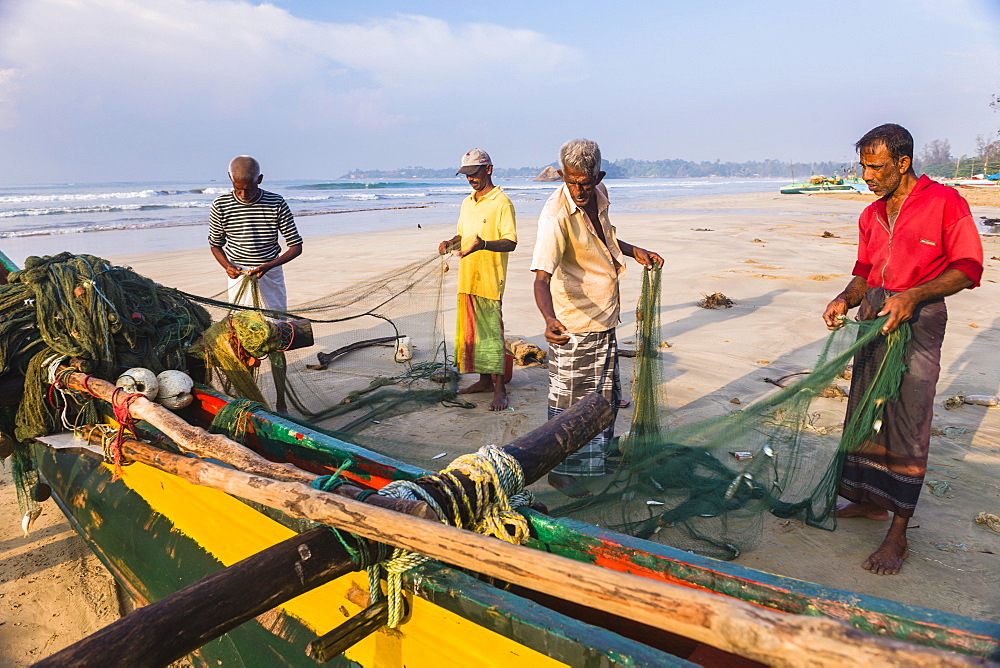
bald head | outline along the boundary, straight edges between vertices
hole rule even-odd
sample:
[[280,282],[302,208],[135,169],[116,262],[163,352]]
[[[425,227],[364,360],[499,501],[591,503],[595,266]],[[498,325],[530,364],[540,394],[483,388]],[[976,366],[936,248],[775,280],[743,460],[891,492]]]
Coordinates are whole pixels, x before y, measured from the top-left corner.
[[256,201],[260,193],[259,185],[262,181],[259,162],[250,156],[238,156],[231,161],[229,167],[229,176],[233,186],[233,193],[237,200],[250,205]]
[[229,165],[229,176],[233,179],[256,181],[261,174],[259,162],[252,157],[244,155],[234,158]]

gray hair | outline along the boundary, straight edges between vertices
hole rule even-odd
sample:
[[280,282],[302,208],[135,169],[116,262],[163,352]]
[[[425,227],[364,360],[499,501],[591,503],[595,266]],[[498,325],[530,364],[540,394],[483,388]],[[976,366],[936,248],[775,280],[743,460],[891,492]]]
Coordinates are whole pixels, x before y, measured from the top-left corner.
[[240,177],[252,181],[256,181],[259,177],[261,172],[259,162],[255,159],[246,155],[241,155],[233,159],[229,165],[229,173],[232,178]]
[[602,159],[600,150],[596,142],[585,139],[574,139],[563,144],[560,150],[559,159],[560,164],[563,169],[567,168],[591,174],[596,176],[601,170]]

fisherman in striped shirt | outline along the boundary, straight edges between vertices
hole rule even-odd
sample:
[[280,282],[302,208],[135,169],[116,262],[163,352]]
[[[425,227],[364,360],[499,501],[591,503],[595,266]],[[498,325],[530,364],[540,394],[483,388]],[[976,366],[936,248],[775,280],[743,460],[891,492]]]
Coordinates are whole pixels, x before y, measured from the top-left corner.
[[[259,186],[263,179],[258,161],[249,156],[238,156],[231,161],[228,174],[233,186],[232,192],[215,198],[211,207],[208,241],[213,255],[229,276],[228,293],[230,302],[253,306],[252,297],[248,289],[239,294],[245,275],[258,277],[263,309],[287,311],[287,298],[281,266],[302,254],[302,242],[288,206],[280,195],[263,190]],[[287,249],[282,253],[278,241],[279,231],[285,239]]]

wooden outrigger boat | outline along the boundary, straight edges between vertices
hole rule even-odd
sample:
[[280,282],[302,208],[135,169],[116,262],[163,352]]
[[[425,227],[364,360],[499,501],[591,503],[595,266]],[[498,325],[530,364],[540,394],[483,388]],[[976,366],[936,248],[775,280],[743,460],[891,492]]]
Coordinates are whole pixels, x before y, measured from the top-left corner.
[[[138,605],[153,601],[309,528],[306,522],[212,489],[198,487],[140,462],[125,467],[117,483],[99,453],[84,454],[65,434],[41,439],[33,448],[36,461],[60,508]],[[742,659],[689,639],[524,590],[503,591],[451,567],[432,562],[406,576],[406,588],[412,596],[412,613],[399,630],[371,634],[336,659],[334,665],[479,665],[503,662],[508,665],[733,665]],[[1000,659],[1000,625],[799,581],[692,554],[581,523],[526,510],[532,531],[528,547],[613,570],[737,599],[769,610],[838,619],[877,638],[893,638],[982,659]],[[352,573],[304,594],[204,645],[192,657],[202,665],[312,665],[303,648],[311,641],[358,612],[368,603],[364,573]],[[274,460],[289,462],[314,473],[329,474],[345,466],[342,475],[360,486],[378,489],[392,480],[415,479],[426,472],[268,413],[251,413],[246,445]],[[189,420],[206,426],[230,398],[200,387],[194,404],[183,412]]]
[[[318,658],[339,666],[544,665],[605,666],[739,665],[815,663],[830,666],[849,660],[878,660],[899,665],[971,665],[1000,658],[1000,625],[811,584],[700,556],[523,508],[530,532],[526,549],[450,527],[398,513],[339,497],[330,519],[318,525],[303,518],[311,490],[302,484],[292,486],[293,504],[259,502],[255,490],[284,483],[170,453],[169,441],[180,442],[165,426],[139,422],[136,435],[168,444],[165,450],[134,441],[119,478],[101,448],[63,433],[39,438],[30,446],[38,471],[61,510],[118,581],[137,610],[101,632],[43,661],[40,665],[163,665],[187,653],[196,665],[313,665]],[[428,473],[269,412],[248,410],[243,445],[277,466],[293,465],[306,476],[339,474],[354,486],[376,491],[394,480],[418,480]],[[341,556],[347,546],[322,524],[346,528],[364,538],[397,545],[438,558],[404,574],[408,612],[398,629],[383,628],[384,618],[373,616],[366,577]],[[611,414],[596,396],[558,418],[577,425],[576,442],[556,433],[555,420],[504,448],[509,452],[553,449],[534,463],[519,459],[530,482],[588,439]],[[199,386],[193,404],[179,413],[192,425],[207,427],[233,399]],[[219,471],[243,476],[243,487],[208,486]],[[83,373],[72,388],[108,401],[110,390],[95,391]],[[476,572],[514,583],[501,588],[475,577]],[[438,532],[439,544],[424,540],[421,531]]]

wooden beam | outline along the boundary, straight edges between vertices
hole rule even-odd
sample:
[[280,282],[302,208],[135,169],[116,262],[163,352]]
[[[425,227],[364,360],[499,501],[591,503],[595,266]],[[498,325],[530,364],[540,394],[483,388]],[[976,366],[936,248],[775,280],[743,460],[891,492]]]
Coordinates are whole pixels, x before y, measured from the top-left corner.
[[[130,403],[130,412],[133,417],[144,420],[164,433],[182,450],[201,457],[217,459],[244,471],[253,471],[274,479],[309,483],[317,476],[289,464],[271,462],[244,446],[220,434],[213,434],[199,427],[190,424],[168,409],[142,396]],[[64,376],[64,382],[70,389],[91,395],[110,403],[117,388],[112,384],[99,378],[78,372]]]
[[[283,511],[294,517],[313,519],[310,515],[310,505],[302,506],[305,501],[322,504],[330,498],[331,492],[317,490],[306,484],[274,480],[263,476],[231,469],[199,459],[178,455],[140,441],[123,439],[123,456],[130,461],[141,462],[195,484],[212,488]],[[366,495],[365,503],[379,506],[395,512],[438,521],[438,516],[426,502],[391,498],[374,495]],[[357,498],[364,490],[350,485],[343,485],[332,492],[338,495],[353,499]],[[100,444],[101,439],[95,436],[90,442]]]
[[282,542],[209,576],[154,603],[137,609],[110,625],[34,665],[41,668],[166,666],[239,625],[296,596],[343,575],[344,548],[328,528],[318,527]]
[[[610,407],[600,394],[594,394],[503,448],[520,462],[527,485],[535,481],[607,427],[613,417]],[[142,396],[130,403],[130,413],[138,419],[144,420],[166,434],[182,450],[204,458],[218,459],[240,470],[275,480],[310,484],[318,476],[288,464],[269,461],[248,448],[220,434],[212,434],[201,428],[190,424],[169,410]],[[71,389],[92,395],[110,403],[116,388],[111,383],[79,372],[66,374],[64,381]],[[428,484],[424,487],[442,507],[450,507],[437,485]],[[457,477],[468,495],[475,500],[473,483],[465,475]],[[346,486],[334,492],[353,498],[360,492],[359,488]],[[370,497],[369,503],[392,507],[392,500],[382,497]],[[473,500],[473,511],[478,511]]]

